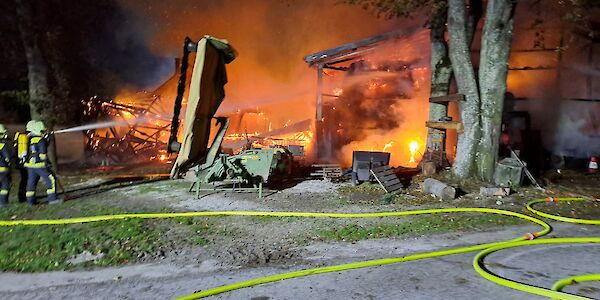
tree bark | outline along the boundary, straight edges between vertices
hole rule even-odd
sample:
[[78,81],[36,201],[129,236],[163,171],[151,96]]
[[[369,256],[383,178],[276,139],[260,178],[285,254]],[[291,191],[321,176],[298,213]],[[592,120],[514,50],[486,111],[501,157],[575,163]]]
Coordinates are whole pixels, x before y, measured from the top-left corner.
[[[43,32],[37,25],[44,20],[41,16],[42,2],[26,0],[15,0],[18,20],[18,26],[24,48],[28,71],[28,82],[29,102],[31,119],[43,121],[50,130],[53,128],[55,122],[54,107],[54,96],[51,91],[50,84],[50,76],[49,72],[50,68],[47,58],[43,50],[47,44]],[[49,148],[48,157],[56,173],[58,165],[55,141],[53,139]]]
[[483,181],[492,181],[497,159],[502,118],[502,112],[506,86],[508,63],[512,36],[513,20],[513,5],[512,0],[488,0],[486,15],[486,21],[483,29],[482,44],[480,55],[479,79],[481,102],[481,139],[478,146],[477,167],[478,175]]
[[480,136],[480,123],[479,112],[480,102],[477,83],[471,59],[470,45],[469,36],[467,32],[467,21],[465,4],[464,0],[448,0],[448,28],[450,43],[449,54],[454,74],[459,74],[459,76],[455,76],[459,93],[465,94],[465,101],[459,105],[461,120],[464,126],[464,132],[458,136],[457,147],[457,155],[452,170],[453,175],[461,179],[468,178],[473,174],[476,151]]
[[[435,4],[432,8],[430,20],[431,60],[431,80],[430,97],[444,96],[448,94],[452,72],[452,68],[448,54],[447,44],[444,37],[446,29],[447,9],[447,5],[445,1],[441,1],[441,3]],[[431,128],[428,130],[427,147],[428,153],[443,153],[445,149],[445,131]],[[429,121],[438,121],[447,115],[447,104],[429,103]],[[435,161],[436,165],[441,166],[446,158],[442,156],[442,161]],[[432,157],[438,157],[438,155],[432,155]]]
[[18,26],[24,47],[28,70],[29,102],[31,117],[33,119],[44,121],[48,125],[52,124],[53,108],[54,100],[49,88],[48,65],[46,59],[42,52],[43,42],[43,37],[39,30],[36,29],[36,18],[36,5],[30,1],[26,0],[16,0],[16,7],[18,18]]

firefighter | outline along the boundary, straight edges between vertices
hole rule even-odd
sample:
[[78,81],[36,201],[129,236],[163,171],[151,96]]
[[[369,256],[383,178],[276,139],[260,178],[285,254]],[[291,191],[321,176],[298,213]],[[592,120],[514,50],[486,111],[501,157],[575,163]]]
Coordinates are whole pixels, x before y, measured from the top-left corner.
[[49,136],[46,131],[45,125],[41,121],[33,120],[27,123],[27,130],[29,133],[29,149],[26,162],[24,164],[27,170],[27,186],[26,197],[29,205],[35,205],[36,203],[35,193],[38,182],[40,178],[45,182],[47,189],[48,204],[53,204],[63,202],[58,200],[56,194],[56,179],[52,173],[50,164],[48,158],[47,152],[49,144]]
[[18,202],[25,202],[26,200],[27,173],[27,170],[24,165],[27,159],[27,155],[29,146],[29,137],[27,133],[21,132],[17,132],[14,136],[15,149],[17,150],[17,161],[16,168],[18,169],[20,176],[20,180],[18,190]]
[[10,168],[10,163],[12,159],[12,150],[11,146],[8,142],[7,137],[7,131],[5,127],[0,123],[0,207],[8,206],[8,202],[9,192],[11,187]]

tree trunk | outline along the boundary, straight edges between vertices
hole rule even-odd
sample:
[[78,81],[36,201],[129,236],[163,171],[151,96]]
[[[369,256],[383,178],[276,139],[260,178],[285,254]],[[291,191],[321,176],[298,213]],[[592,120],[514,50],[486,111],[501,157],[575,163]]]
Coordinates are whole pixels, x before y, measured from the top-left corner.
[[[46,56],[42,50],[46,48],[45,37],[37,24],[45,22],[41,16],[43,8],[41,6],[43,2],[24,0],[15,0],[18,20],[18,26],[23,44],[28,68],[28,82],[29,102],[31,119],[43,121],[49,129],[53,128],[55,119],[54,110],[54,96],[51,91],[50,84],[49,64]],[[55,171],[58,165],[57,161],[56,146],[53,140],[49,148],[48,157]]]
[[479,79],[481,102],[481,139],[478,146],[477,167],[478,174],[481,179],[488,182],[492,180],[497,159],[502,118],[502,112],[506,86],[508,62],[512,37],[513,19],[513,5],[512,0],[488,0],[486,15],[486,21],[483,29],[482,44],[480,55]]
[[50,91],[48,73],[48,65],[45,57],[42,52],[43,42],[43,37],[39,30],[36,30],[36,25],[40,20],[36,16],[36,5],[30,1],[26,0],[16,0],[16,6],[18,18],[18,26],[23,43],[27,62],[28,72],[29,102],[31,117],[33,119],[44,121],[48,125],[52,125],[53,109],[53,97]]
[[[447,45],[444,36],[446,30],[445,25],[447,17],[447,4],[443,2],[434,6],[432,9],[430,24],[431,56],[431,80],[430,97],[444,96],[448,94],[452,72],[452,68],[448,54]],[[431,128],[428,130],[427,147],[427,152],[434,154],[431,158],[441,157],[441,161],[435,161],[436,165],[441,166],[446,158],[435,154],[440,154],[444,153],[445,143],[445,131]],[[429,103],[429,121],[438,121],[447,115],[447,104]]]
[[480,102],[477,83],[474,72],[471,60],[470,43],[469,36],[467,32],[467,24],[465,4],[464,0],[449,0],[448,17],[448,29],[450,42],[449,53],[454,73],[460,76],[455,76],[459,93],[465,94],[465,101],[459,105],[461,120],[464,126],[464,132],[458,136],[457,149],[457,155],[451,172],[457,177],[461,179],[467,178],[473,174],[476,151],[480,136],[480,125],[479,112]]

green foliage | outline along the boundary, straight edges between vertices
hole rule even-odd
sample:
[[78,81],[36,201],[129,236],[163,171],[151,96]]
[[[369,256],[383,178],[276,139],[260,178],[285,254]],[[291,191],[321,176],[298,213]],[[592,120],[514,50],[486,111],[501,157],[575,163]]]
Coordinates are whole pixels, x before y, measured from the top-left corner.
[[422,9],[434,5],[445,2],[440,0],[344,0],[343,2],[347,4],[358,5],[368,11],[375,13],[379,17],[384,17],[388,19],[399,18],[408,18],[412,17]]

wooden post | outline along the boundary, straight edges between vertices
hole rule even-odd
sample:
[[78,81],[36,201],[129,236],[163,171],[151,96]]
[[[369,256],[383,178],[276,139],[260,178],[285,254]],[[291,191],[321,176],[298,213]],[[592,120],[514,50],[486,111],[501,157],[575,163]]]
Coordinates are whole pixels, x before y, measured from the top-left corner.
[[317,68],[317,85],[316,106],[316,120],[320,122],[323,116],[322,113],[323,97],[322,93],[323,81],[323,65],[318,63]]
[[315,127],[315,154],[315,158],[318,160],[321,154],[323,154],[323,113],[322,109],[323,105],[323,97],[322,93],[323,81],[323,65],[318,63],[317,68],[317,85],[316,104]]

